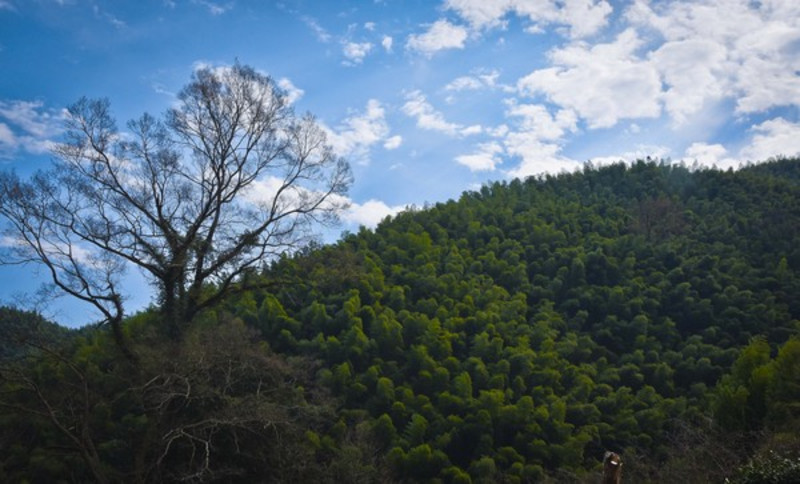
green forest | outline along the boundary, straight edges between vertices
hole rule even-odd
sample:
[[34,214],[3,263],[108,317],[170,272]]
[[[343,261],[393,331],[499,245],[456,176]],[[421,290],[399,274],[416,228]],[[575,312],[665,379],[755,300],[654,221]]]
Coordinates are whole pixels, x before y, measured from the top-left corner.
[[310,246],[240,275],[241,289],[196,315],[178,340],[167,335],[157,306],[127,318],[121,326],[129,347],[123,351],[105,326],[66,330],[33,313],[9,307],[0,309],[0,472],[1,482],[418,482],[463,483],[599,482],[605,450],[622,455],[624,482],[800,482],[800,159],[778,159],[727,171],[647,159],[567,173],[496,182],[443,203],[409,209],[382,221],[376,229],[344,234],[337,244]]

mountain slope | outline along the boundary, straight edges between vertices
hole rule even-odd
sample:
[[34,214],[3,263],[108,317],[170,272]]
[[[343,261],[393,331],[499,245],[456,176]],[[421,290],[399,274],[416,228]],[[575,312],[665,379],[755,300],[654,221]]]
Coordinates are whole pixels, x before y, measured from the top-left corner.
[[699,170],[650,162],[587,169],[581,173],[496,183],[452,201],[398,215],[375,229],[346,237],[342,243],[280,261],[265,276],[281,287],[276,293],[251,293],[230,307],[260,330],[277,350],[321,357],[327,367],[318,377],[343,398],[343,421],[368,421],[399,477],[409,478],[536,480],[557,469],[579,473],[595,467],[604,449],[626,449],[658,455],[665,450],[664,436],[673,421],[707,413],[709,390],[729,369],[741,348],[757,334],[776,344],[797,333],[800,308],[794,295],[800,293],[800,192],[797,160],[780,160],[736,171]]

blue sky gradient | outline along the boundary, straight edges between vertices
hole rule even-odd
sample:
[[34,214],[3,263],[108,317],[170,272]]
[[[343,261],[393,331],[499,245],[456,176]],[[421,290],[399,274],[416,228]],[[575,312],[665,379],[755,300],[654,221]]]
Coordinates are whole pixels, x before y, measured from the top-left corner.
[[[727,168],[800,151],[800,2],[789,0],[646,1],[544,0],[341,1],[169,0],[0,0],[0,168],[26,175],[50,163],[49,147],[60,139],[64,107],[83,96],[109,98],[120,127],[143,112],[162,113],[199,65],[225,66],[238,60],[274,77],[293,97],[295,109],[315,114],[338,152],[350,160],[356,180],[350,193],[352,205],[339,228],[325,236],[330,241],[341,231],[369,226],[407,206],[444,201],[488,181],[578,169],[588,160],[600,164],[649,156]],[[0,267],[0,300],[12,303],[16,295],[34,291],[42,279],[32,267]],[[63,303],[47,305],[44,313],[72,326],[92,319],[77,306]],[[141,307],[151,298],[144,282],[132,282],[131,307]]]

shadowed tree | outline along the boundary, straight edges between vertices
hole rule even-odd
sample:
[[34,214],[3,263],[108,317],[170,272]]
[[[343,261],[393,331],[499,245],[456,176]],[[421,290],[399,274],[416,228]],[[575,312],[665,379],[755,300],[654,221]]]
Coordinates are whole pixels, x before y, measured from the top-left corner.
[[160,119],[147,114],[129,123],[127,132],[118,131],[106,100],[82,99],[68,109],[66,141],[55,148],[55,167],[24,182],[13,173],[0,174],[0,212],[10,223],[3,263],[41,263],[46,267],[56,288],[96,307],[124,349],[120,324],[125,313],[119,275],[129,266],[139,267],[157,290],[165,324],[171,337],[178,339],[187,323],[199,312],[233,292],[249,288],[247,274],[271,257],[307,242],[314,222],[333,222],[348,200],[344,197],[351,181],[349,165],[332,151],[323,130],[310,115],[299,117],[292,111],[286,94],[268,77],[239,64],[230,67],[197,69],[188,85],[179,93],[176,105]]

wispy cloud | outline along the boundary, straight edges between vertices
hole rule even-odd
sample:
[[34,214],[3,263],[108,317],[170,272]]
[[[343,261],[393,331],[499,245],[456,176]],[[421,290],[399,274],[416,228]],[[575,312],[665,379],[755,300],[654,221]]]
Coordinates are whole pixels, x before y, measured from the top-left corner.
[[65,116],[63,112],[45,108],[41,101],[30,101],[13,100],[9,101],[0,101],[0,157],[8,158],[21,151],[37,154],[47,153],[53,145],[53,141],[62,131],[62,124]]
[[206,8],[211,15],[217,16],[221,15],[231,10],[234,6],[233,2],[221,3],[217,2],[213,2],[209,0],[191,0],[194,4],[202,6]]
[[101,19],[107,22],[117,29],[120,30],[125,28],[128,26],[125,22],[109,12],[100,8],[99,6],[93,5],[92,9],[94,14],[96,18]]
[[312,31],[320,42],[327,43],[331,41],[332,37],[330,33],[325,29],[321,26],[317,20],[309,16],[305,16],[300,19],[312,30]]
[[452,136],[464,136],[481,133],[483,128],[479,125],[464,126],[460,124],[446,121],[443,114],[435,109],[427,100],[424,94],[419,89],[406,94],[406,101],[402,108],[403,112],[407,115],[416,119],[417,126],[422,129],[440,132]]

